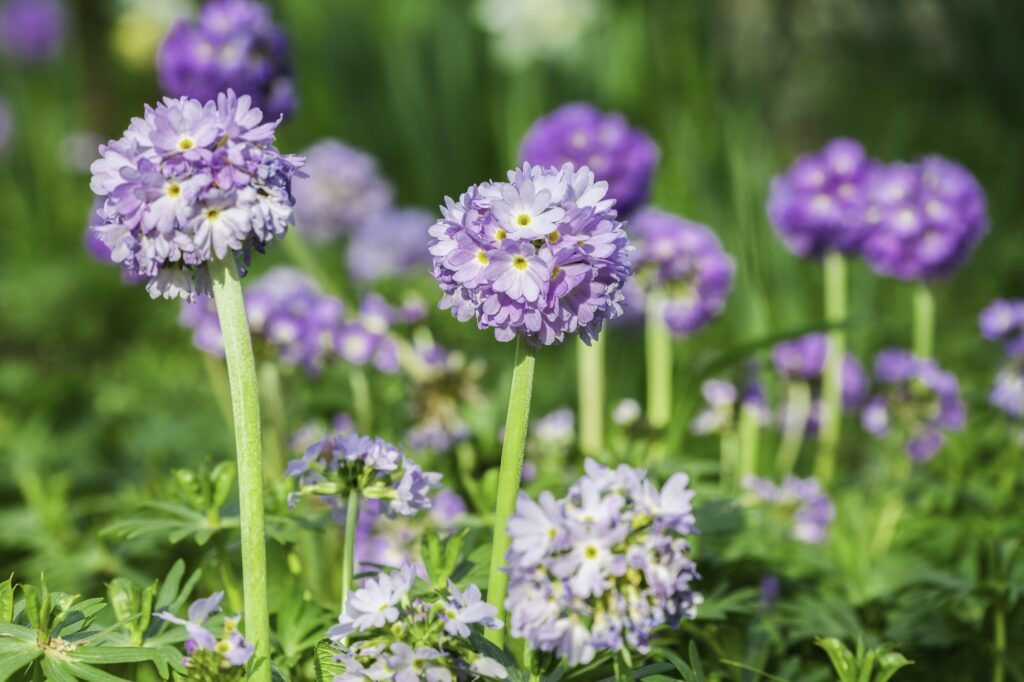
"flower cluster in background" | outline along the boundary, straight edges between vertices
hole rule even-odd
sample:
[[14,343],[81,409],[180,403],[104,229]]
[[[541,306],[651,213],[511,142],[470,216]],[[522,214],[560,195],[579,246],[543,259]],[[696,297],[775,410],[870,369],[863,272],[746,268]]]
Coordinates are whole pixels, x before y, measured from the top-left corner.
[[417,370],[409,373],[413,389],[412,413],[415,421],[405,436],[411,448],[417,450],[428,450],[438,454],[449,452],[459,443],[469,438],[471,430],[459,412],[463,405],[479,405],[487,399],[478,384],[485,370],[484,362],[477,360],[470,360],[461,352],[448,350],[432,341],[414,344],[413,348],[418,359]]
[[696,532],[687,475],[678,472],[659,490],[642,471],[623,464],[612,470],[589,459],[585,463],[586,474],[571,487],[566,497],[558,500],[549,492],[543,492],[537,501],[520,492],[515,515],[509,520],[508,531],[512,541],[508,556],[509,590],[506,602],[511,636],[524,638],[532,647],[566,657],[571,666],[590,662],[599,650],[617,650],[628,647],[645,653],[656,628],[664,624],[675,626],[682,618],[693,618],[702,597],[693,591],[691,583],[698,578],[686,536]]
[[958,379],[952,373],[942,370],[935,361],[918,358],[908,351],[899,349],[886,349],[878,353],[875,359],[876,392],[865,404],[861,413],[861,421],[865,430],[878,438],[892,432],[898,433],[909,456],[918,461],[930,459],[943,445],[948,431],[957,431],[963,428],[966,420],[966,410],[960,396]]
[[826,541],[829,527],[835,517],[835,507],[816,479],[812,477],[804,478],[789,475],[782,484],[776,484],[768,479],[751,477],[743,482],[743,486],[750,494],[753,503],[766,505],[777,509],[785,515],[788,523],[792,525],[790,533],[795,540],[810,544],[817,544]]
[[597,337],[605,321],[621,314],[622,289],[632,271],[629,260],[632,249],[612,207],[613,201],[605,198],[607,183],[597,182],[587,168],[576,170],[570,165],[545,168],[527,165],[508,173],[509,182],[486,182],[470,187],[456,202],[448,198],[440,220],[430,228],[434,274],[444,293],[440,304],[462,322],[475,318],[480,329],[493,329],[498,340],[507,342],[519,335],[535,346],[561,343],[567,334],[578,335],[587,342]]
[[197,291],[209,294],[207,262],[229,258],[234,253],[263,249],[271,240],[283,237],[292,218],[291,180],[303,163],[300,157],[282,155],[273,145],[277,122],[263,123],[260,110],[252,108],[250,98],[228,92],[205,104],[191,98],[167,99],[134,120],[123,137],[100,147],[101,158],[92,165],[92,191],[103,200],[92,227],[111,251],[111,258],[131,274],[149,278],[147,289],[152,297],[193,299]]
[[720,434],[732,431],[736,425],[736,421],[741,410],[753,410],[757,416],[760,427],[771,424],[772,412],[767,404],[761,383],[755,378],[751,378],[745,385],[741,393],[733,382],[720,379],[708,379],[701,383],[701,394],[705,403],[690,422],[690,430],[697,435]]
[[166,36],[157,55],[157,69],[161,86],[166,94],[176,97],[184,96],[204,101],[215,99],[220,92],[231,89],[242,95],[249,95],[255,105],[271,118],[289,114],[295,107],[296,99],[289,64],[289,44],[284,32],[274,24],[268,7],[253,0],[213,0],[203,5],[196,21],[180,20]]
[[360,587],[351,591],[338,623],[326,633],[340,652],[334,659],[344,667],[345,672],[334,679],[340,682],[365,682],[388,679],[403,682],[438,682],[462,678],[459,673],[466,672],[489,679],[505,679],[509,674],[498,661],[481,654],[469,638],[471,634],[484,628],[500,628],[502,624],[497,618],[497,609],[483,602],[478,586],[470,585],[463,589],[450,582],[446,591],[434,591],[417,584],[416,567],[407,564],[398,571],[366,579]]
[[63,46],[67,29],[67,13],[62,3],[58,0],[6,0],[0,7],[0,50],[11,59],[32,64],[48,62],[57,56]]
[[[826,335],[822,333],[811,333],[792,340],[779,343],[773,349],[772,355],[773,367],[786,382],[801,381],[812,384],[812,402],[805,426],[807,432],[812,434],[817,433],[820,427],[821,405],[821,388],[820,383],[824,369],[827,349]],[[846,353],[843,359],[842,370],[842,406],[845,411],[854,411],[866,397],[868,381],[860,361],[850,353]],[[784,402],[779,411],[780,420],[784,425],[791,413]]]
[[[193,602],[188,609],[187,619],[180,618],[164,610],[154,614],[158,618],[185,628],[187,636],[185,643],[185,656],[181,663],[188,670],[188,679],[207,680],[240,679],[245,665],[253,655],[253,646],[245,640],[238,628],[240,614],[223,618],[222,635],[218,638],[207,629],[206,624],[209,619],[220,611],[224,593],[218,591],[209,597]],[[224,671],[229,671],[230,677],[224,677]]]
[[982,311],[979,321],[982,336],[987,340],[1001,343],[1004,351],[1003,363],[996,376],[994,385],[989,393],[989,402],[1014,420],[1019,421],[1024,420],[1024,300],[1010,300],[1000,299],[993,302]]
[[475,8],[476,17],[480,25],[491,37],[492,52],[501,63],[512,69],[522,69],[536,62],[558,60],[571,54],[597,22],[602,14],[602,0],[520,0],[516,2],[501,0],[477,0]]
[[[428,532],[448,533],[454,530],[467,509],[466,501],[452,490],[445,488],[439,490],[434,497],[429,512],[417,520],[408,517],[392,518],[385,513],[387,506],[376,500],[367,500],[360,506],[356,532],[354,559],[358,570],[373,570],[377,567],[399,568],[406,564],[416,564],[418,575],[424,576],[425,572],[420,562],[421,538]],[[336,516],[335,520],[342,524],[343,520]]]

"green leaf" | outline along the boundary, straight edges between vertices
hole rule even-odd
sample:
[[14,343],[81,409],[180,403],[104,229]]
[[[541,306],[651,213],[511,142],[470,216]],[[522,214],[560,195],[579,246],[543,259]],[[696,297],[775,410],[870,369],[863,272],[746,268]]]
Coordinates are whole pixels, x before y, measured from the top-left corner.
[[758,676],[776,682],[788,682],[788,680],[771,674],[741,662],[724,659],[720,659],[720,663],[753,673]]
[[888,652],[881,655],[878,659],[882,669],[875,677],[874,682],[888,682],[900,669],[914,664],[914,662],[906,658],[901,654],[897,652]]
[[[33,629],[13,623],[0,623],[0,636],[22,642],[29,642],[35,645],[37,633]],[[4,639],[0,639],[0,643],[7,641]]]
[[331,682],[335,676],[345,672],[345,667],[332,660],[338,651],[328,639],[322,639],[314,646],[314,664],[317,682]]
[[34,642],[28,643],[12,640],[0,640],[0,682],[4,682],[34,661],[42,654]]
[[14,597],[13,573],[8,579],[0,584],[0,622],[9,623],[13,621]]
[[138,612],[139,608],[139,592],[135,583],[125,577],[118,577],[107,584],[108,601],[117,619],[125,619]]
[[49,656],[45,656],[42,661],[41,667],[46,679],[56,682],[76,682],[77,678],[74,675],[70,667],[65,661]]
[[98,647],[81,647],[66,654],[69,659],[83,663],[100,664],[131,663],[152,660],[154,656],[152,651],[146,648],[126,647]]
[[105,672],[101,670],[85,664],[76,662],[70,662],[66,664],[68,668],[77,678],[91,682],[130,682],[130,681]]
[[174,563],[163,580],[156,598],[156,607],[160,609],[169,607],[176,597],[185,571],[185,562],[179,558]]

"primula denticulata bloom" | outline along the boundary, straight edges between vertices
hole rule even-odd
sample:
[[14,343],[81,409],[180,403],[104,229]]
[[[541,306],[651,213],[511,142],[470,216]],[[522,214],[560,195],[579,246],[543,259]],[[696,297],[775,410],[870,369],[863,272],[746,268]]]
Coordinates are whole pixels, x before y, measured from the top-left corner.
[[622,464],[613,470],[588,459],[585,464],[586,475],[573,485],[564,499],[557,499],[549,492],[543,492],[537,501],[520,492],[515,515],[509,519],[508,532],[513,541],[507,557],[510,583],[506,605],[511,636],[524,638],[534,648],[566,657],[572,666],[590,662],[599,650],[618,650],[626,646],[645,653],[656,628],[662,625],[676,626],[681,619],[694,619],[701,596],[693,591],[691,583],[698,578],[686,536],[696,533],[687,474],[676,473],[659,490],[642,471]]
[[166,98],[154,108],[147,106],[143,117],[134,119],[123,137],[100,147],[101,158],[92,164],[91,189],[103,200],[92,228],[111,251],[111,258],[130,274],[148,277],[147,289],[152,297],[193,299],[197,292],[210,294],[208,262],[240,256],[244,264],[253,248],[261,252],[270,241],[283,237],[292,219],[291,181],[304,162],[300,157],[282,155],[273,145],[277,121],[264,123],[261,111],[251,106],[250,96],[237,97],[231,90],[206,103],[187,98]]
[[743,487],[748,491],[753,501],[780,509],[788,516],[788,520],[792,525],[790,533],[794,539],[809,544],[817,544],[826,541],[828,529],[835,517],[835,507],[815,477],[801,478],[791,475],[780,486],[767,479],[751,477],[744,481]]
[[207,598],[197,600],[190,605],[186,620],[164,611],[153,614],[158,618],[184,627],[187,634],[185,645],[186,655],[181,662],[188,670],[190,679],[215,680],[238,679],[243,667],[253,655],[254,649],[244,638],[238,630],[240,614],[223,618],[223,630],[220,639],[212,634],[204,625],[210,617],[219,612],[224,593],[217,592]]
[[12,59],[31,64],[37,64],[49,61],[56,57],[62,48],[65,39],[67,18],[64,6],[59,0],[6,0],[0,7],[0,50]]

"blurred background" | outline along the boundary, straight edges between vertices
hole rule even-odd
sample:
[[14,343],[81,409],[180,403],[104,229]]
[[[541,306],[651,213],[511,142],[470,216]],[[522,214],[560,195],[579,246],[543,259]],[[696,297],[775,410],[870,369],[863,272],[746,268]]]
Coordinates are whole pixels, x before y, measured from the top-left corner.
[[[859,138],[872,156],[891,161],[936,152],[960,161],[976,175],[988,193],[992,230],[965,268],[937,287],[939,312],[938,359],[963,374],[968,400],[983,400],[995,365],[978,347],[976,314],[993,296],[1023,295],[1024,74],[1024,3],[998,0],[657,0],[465,1],[457,0],[283,0],[268,3],[290,40],[298,105],[279,130],[278,147],[296,154],[323,137],[335,137],[372,154],[394,184],[399,203],[430,209],[475,182],[500,177],[516,163],[519,140],[533,119],[568,101],[583,100],[623,113],[662,147],[653,203],[713,227],[737,262],[738,281],[724,316],[699,336],[676,345],[684,395],[691,396],[700,377],[729,362],[730,351],[821,323],[820,268],[788,254],[767,224],[764,208],[769,180],[800,154],[839,134]],[[29,64],[6,56],[0,62],[0,506],[0,568],[24,575],[46,569],[48,581],[68,591],[97,589],[110,575],[169,566],[169,554],[152,554],[152,545],[118,543],[97,531],[132,500],[156,494],[171,468],[232,458],[231,439],[201,356],[178,321],[178,302],[151,301],[142,287],[123,285],[118,269],[91,259],[83,244],[91,201],[88,167],[100,142],[116,136],[159,95],[153,54],[172,22],[197,11],[186,0],[67,0],[65,30],[52,58]],[[883,344],[909,344],[910,288],[852,267],[852,348],[865,360]],[[513,350],[435,310],[429,324],[437,340],[488,360],[485,390],[502,412]],[[643,392],[641,331],[622,324],[609,332],[609,403]],[[299,371],[287,379],[286,401],[296,422],[348,408],[349,395],[329,373],[311,380]],[[573,348],[545,349],[539,360],[535,414],[575,403]],[[401,434],[405,408],[400,388],[387,377],[373,377],[373,388],[392,412],[382,422],[383,435]],[[418,290],[433,309],[439,293],[425,271],[384,291]],[[317,248],[317,260],[326,271],[345,268],[340,248]],[[289,259],[276,243],[253,274]],[[481,419],[479,428],[496,428],[497,419]],[[496,461],[497,447],[481,456]]]

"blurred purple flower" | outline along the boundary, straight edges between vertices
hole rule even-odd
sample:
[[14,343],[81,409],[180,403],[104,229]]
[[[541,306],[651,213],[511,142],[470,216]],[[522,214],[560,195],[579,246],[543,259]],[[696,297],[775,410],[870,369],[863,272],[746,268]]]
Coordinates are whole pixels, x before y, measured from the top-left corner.
[[432,216],[426,211],[416,208],[388,210],[370,217],[352,235],[346,254],[347,270],[356,280],[367,283],[407,274],[411,271],[427,274],[430,261],[428,230],[432,222]]
[[621,114],[603,112],[588,103],[569,103],[536,121],[525,135],[520,150],[520,160],[536,166],[560,166],[570,162],[578,169],[586,166],[593,172],[596,180],[608,182],[607,197],[616,201],[615,207],[620,216],[627,216],[647,199],[653,175],[659,161],[659,151],[652,139],[642,131],[632,128]]
[[224,592],[217,592],[207,598],[197,600],[190,605],[186,619],[180,618],[167,611],[161,611],[153,614],[156,618],[185,627],[187,639],[184,645],[186,656],[182,662],[186,668],[193,667],[193,662],[201,656],[213,660],[213,669],[245,666],[254,653],[254,647],[246,641],[238,629],[240,614],[224,618],[223,633],[219,640],[205,626],[206,621],[214,614],[221,610],[220,604],[224,596]]
[[826,540],[828,529],[835,517],[835,507],[815,477],[801,478],[790,475],[780,486],[767,479],[751,477],[744,481],[744,488],[749,491],[755,502],[779,508],[791,514],[792,527],[790,533],[794,539],[809,544],[818,544]]
[[986,340],[1003,342],[1006,354],[1016,357],[1024,356],[1024,300],[1016,300],[996,299],[980,313],[979,324],[982,335]]
[[185,96],[204,101],[213,99],[222,91],[232,89],[241,95],[248,95],[269,119],[290,114],[295,106],[296,100],[289,62],[289,45],[284,33],[273,22],[269,8],[260,3],[250,0],[212,0],[204,4],[195,23],[183,19],[173,26],[161,45],[157,55],[157,68],[160,84],[165,93],[174,97]]
[[1024,420],[1024,363],[1018,359],[1014,359],[999,370],[994,385],[989,394],[989,403],[1015,420]]
[[694,417],[690,424],[690,431],[697,435],[722,434],[735,428],[740,411],[745,408],[754,411],[761,426],[771,424],[772,414],[765,400],[762,385],[756,377],[756,373],[752,372],[741,394],[734,383],[719,379],[708,379],[701,383],[701,393],[706,405]]
[[55,57],[62,47],[65,39],[67,15],[63,4],[57,0],[8,0],[0,6],[0,49],[10,58],[27,63],[41,63],[49,61]]

